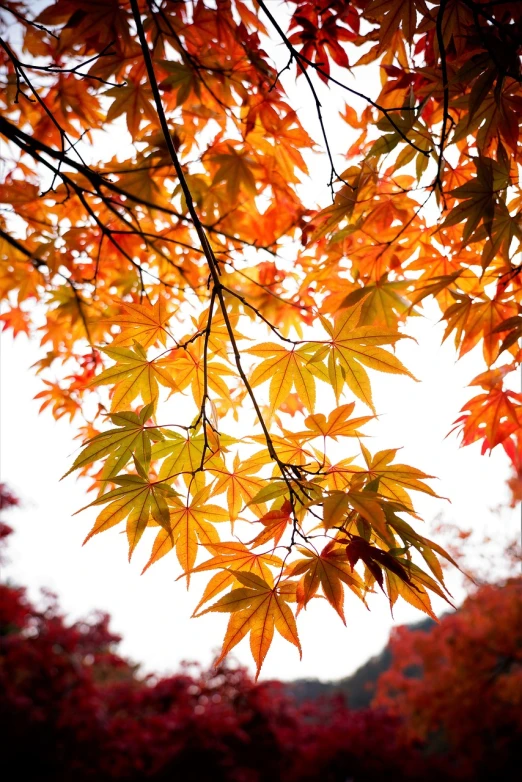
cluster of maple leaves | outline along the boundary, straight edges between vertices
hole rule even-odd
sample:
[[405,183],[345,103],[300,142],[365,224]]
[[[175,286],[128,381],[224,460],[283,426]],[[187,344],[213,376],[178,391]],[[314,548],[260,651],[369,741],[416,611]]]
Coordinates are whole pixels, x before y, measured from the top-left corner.
[[[428,299],[435,300],[461,355],[482,343],[486,370],[471,382],[484,390],[468,402],[456,423],[466,444],[481,439],[484,451],[502,444],[518,472],[513,481],[515,497],[522,492],[521,396],[505,385],[520,362],[518,340],[522,333],[520,270],[520,157],[522,5],[515,3],[406,0],[289,0],[279,6],[259,0],[165,2],[161,0],[56,0],[34,14],[29,3],[7,0],[0,5],[1,114],[5,179],[0,188],[1,293],[7,300],[3,327],[40,334],[47,351],[36,367],[46,386],[38,396],[55,416],[85,414],[84,447],[72,468],[95,478],[102,509],[88,537],[125,522],[130,557],[148,526],[157,529],[147,567],[174,550],[182,575],[215,570],[196,610],[230,613],[222,657],[248,633],[258,672],[276,630],[300,650],[294,612],[322,595],[344,620],[344,587],[366,603],[367,593],[382,589],[393,605],[399,596],[431,615],[429,591],[445,597],[439,546],[418,533],[405,517],[416,518],[410,491],[432,493],[421,470],[395,462],[394,448],[373,454],[361,443],[362,429],[374,414],[369,371],[410,375],[392,351],[404,334],[398,327]],[[302,200],[300,184],[308,175],[306,156],[315,145],[283,92],[280,75],[264,49],[275,40],[289,56],[285,67],[305,82],[318,120],[330,170],[331,204],[314,210]],[[317,90],[322,81],[346,97],[343,119],[361,134],[344,154],[348,162],[341,172],[334,160]],[[381,93],[368,97],[346,80],[362,66],[376,67],[381,75]],[[121,139],[126,131],[131,141],[104,155],[103,138]],[[339,439],[359,455],[340,458]],[[280,255],[289,246],[295,249],[291,264]],[[354,100],[366,103],[362,114],[353,108]]]

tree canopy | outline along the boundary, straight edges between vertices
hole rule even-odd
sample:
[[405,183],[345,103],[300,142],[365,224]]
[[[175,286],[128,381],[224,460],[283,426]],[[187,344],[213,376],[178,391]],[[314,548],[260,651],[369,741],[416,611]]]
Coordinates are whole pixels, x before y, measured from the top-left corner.
[[[514,498],[522,495],[521,395],[509,388],[510,378],[521,362],[520,160],[522,4],[468,0],[286,0],[278,4],[261,0],[61,0],[38,4],[10,0],[0,3],[1,131],[4,181],[0,188],[1,290],[4,328],[39,335],[44,350],[35,370],[42,376],[41,407],[79,421],[85,444],[70,470],[94,478],[100,512],[86,539],[121,523],[126,527],[129,558],[149,526],[156,534],[146,568],[170,553],[181,576],[206,570],[211,577],[194,613],[230,613],[222,657],[248,634],[258,673],[276,631],[301,651],[295,617],[313,599],[323,596],[344,622],[344,588],[366,603],[368,592],[383,591],[392,605],[400,597],[432,616],[429,593],[446,596],[440,558],[452,560],[442,547],[419,533],[411,492],[434,493],[420,467],[398,463],[396,447],[373,453],[363,442],[365,426],[376,414],[371,387],[375,372],[414,376],[393,353],[396,342],[407,337],[408,317],[421,314],[425,301],[435,302],[461,356],[481,344],[485,370],[470,382],[476,392],[454,422],[466,445],[480,440],[484,452],[501,444],[514,464]],[[324,116],[324,101],[343,96],[343,121],[359,135],[346,149],[333,150]],[[310,154],[323,149],[330,201],[311,206],[304,194]],[[304,113],[289,103],[281,82],[288,70],[304,83],[320,136],[314,141]],[[367,69],[380,75],[380,89],[369,95],[364,86]],[[273,62],[274,51],[285,53],[281,67]]]

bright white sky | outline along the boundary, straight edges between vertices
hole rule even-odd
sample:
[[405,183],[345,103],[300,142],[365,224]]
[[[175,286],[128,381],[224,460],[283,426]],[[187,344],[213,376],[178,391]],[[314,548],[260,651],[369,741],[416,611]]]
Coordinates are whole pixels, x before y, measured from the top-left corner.
[[[65,418],[56,423],[48,412],[38,415],[38,402],[32,399],[43,387],[29,366],[42,356],[40,347],[22,335],[17,340],[1,335],[1,478],[23,499],[23,507],[10,515],[16,530],[11,546],[7,577],[28,587],[33,600],[42,586],[57,592],[64,610],[76,619],[96,609],[111,613],[113,629],[123,635],[122,651],[150,671],[174,671],[182,660],[199,661],[207,666],[221,644],[227,618],[219,614],[189,619],[205,584],[204,576],[195,577],[188,594],[183,581],[175,582],[174,557],[167,556],[140,577],[148,553],[146,542],[139,546],[132,564],[127,563],[125,541],[116,528],[96,537],[84,548],[80,544],[95,520],[94,508],[72,518],[73,513],[93,498],[85,493],[86,484],[71,476],[61,483],[58,478],[69,468],[80,443],[73,440],[74,430]],[[518,533],[520,510],[494,510],[509,499],[504,482],[509,473],[507,458],[499,449],[490,457],[481,457],[478,445],[460,450],[455,436],[444,439],[463,404],[474,394],[465,385],[484,368],[479,348],[458,362],[451,341],[441,346],[443,329],[434,310],[427,319],[417,318],[407,329],[418,341],[402,340],[396,354],[421,382],[371,372],[375,405],[382,418],[366,430],[375,436],[368,444],[371,449],[404,446],[400,460],[439,477],[434,488],[452,502],[420,497],[415,506],[426,521],[426,535],[438,514],[464,528],[475,527],[511,539]],[[304,652],[301,664],[295,649],[277,636],[263,667],[262,678],[290,679],[299,677],[338,678],[348,675],[386,643],[393,622],[383,596],[374,596],[369,613],[359,601],[347,594],[345,628],[333,610],[318,599],[300,617],[299,629]],[[324,113],[332,148],[343,151],[353,137],[336,113],[345,103],[324,90],[328,105]],[[292,106],[308,107],[301,116],[306,128],[318,141],[317,120],[304,87],[285,80]],[[328,167],[323,156],[312,160],[313,185],[308,192],[326,206]],[[423,616],[403,602],[395,611],[396,623],[416,621]],[[253,671],[248,643],[245,639],[233,654]],[[118,138],[106,136],[104,144],[109,155],[122,144],[119,132]],[[357,87],[375,92],[375,80],[357,78]],[[435,599],[435,611],[445,611],[445,604]],[[284,66],[284,53],[279,49],[277,55]],[[347,444],[346,456],[355,452]],[[463,593],[453,592],[458,601]]]

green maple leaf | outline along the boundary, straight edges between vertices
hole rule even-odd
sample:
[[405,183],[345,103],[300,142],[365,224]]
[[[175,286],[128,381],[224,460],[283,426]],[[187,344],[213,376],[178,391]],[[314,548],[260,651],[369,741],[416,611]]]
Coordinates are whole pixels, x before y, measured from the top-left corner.
[[121,472],[133,456],[146,471],[150,465],[151,455],[151,444],[165,439],[160,430],[155,426],[146,426],[146,422],[152,413],[152,402],[144,407],[139,414],[129,411],[111,414],[109,418],[117,427],[101,433],[90,439],[73,464],[63,477],[80,468],[84,467],[105,457],[105,461],[101,477],[101,481],[110,480]]

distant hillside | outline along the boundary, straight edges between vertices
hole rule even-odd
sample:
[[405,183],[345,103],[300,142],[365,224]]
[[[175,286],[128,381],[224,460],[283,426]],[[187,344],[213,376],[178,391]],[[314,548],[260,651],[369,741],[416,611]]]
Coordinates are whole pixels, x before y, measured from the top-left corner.
[[[323,682],[317,679],[300,679],[288,683],[288,688],[299,701],[312,700],[325,696],[340,694],[344,696],[349,706],[353,709],[363,709],[369,706],[373,696],[375,684],[381,673],[387,670],[391,663],[391,654],[388,644],[381,653],[371,658],[350,676],[336,681]],[[427,632],[435,623],[432,619],[428,618],[422,621],[409,626],[411,630]]]

